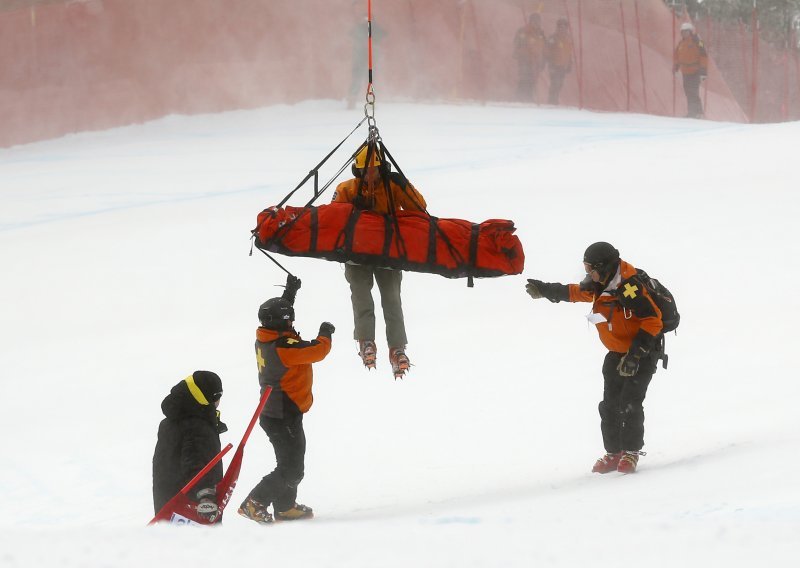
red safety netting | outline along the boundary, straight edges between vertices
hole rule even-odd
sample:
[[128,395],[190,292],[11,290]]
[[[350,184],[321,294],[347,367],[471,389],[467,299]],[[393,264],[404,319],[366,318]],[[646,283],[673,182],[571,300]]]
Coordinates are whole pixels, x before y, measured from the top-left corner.
[[[150,0],[141,3],[128,0],[52,0],[0,13],[0,146],[144,121],[173,113],[213,112],[319,98],[342,99],[361,106],[366,88],[366,0]],[[559,18],[567,18],[574,46],[573,65],[564,82],[557,104],[589,109],[683,116],[687,111],[680,78],[672,74],[672,54],[683,15],[676,16],[658,0],[373,0],[374,87],[379,100],[456,101],[517,101],[517,63],[513,56],[513,37],[531,13],[539,13],[545,34],[551,35]],[[799,112],[800,67],[796,50],[771,48],[762,41],[751,21],[726,30],[709,22],[696,22],[698,31],[706,41],[713,61],[702,94],[708,119],[736,121],[796,119]],[[537,83],[537,101],[546,102],[550,79],[545,69]]]

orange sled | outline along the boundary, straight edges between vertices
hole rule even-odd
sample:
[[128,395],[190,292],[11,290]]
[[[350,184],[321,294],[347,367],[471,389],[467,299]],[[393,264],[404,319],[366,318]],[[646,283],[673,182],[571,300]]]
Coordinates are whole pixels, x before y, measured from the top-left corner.
[[259,213],[257,227],[253,230],[256,246],[265,251],[287,255],[320,258],[337,262],[347,262],[442,275],[449,278],[472,277],[494,277],[522,273],[524,266],[524,252],[511,220],[491,219],[477,225],[465,220],[436,218],[421,212],[400,211],[393,217],[355,208],[350,203],[330,203],[321,206],[269,208]]

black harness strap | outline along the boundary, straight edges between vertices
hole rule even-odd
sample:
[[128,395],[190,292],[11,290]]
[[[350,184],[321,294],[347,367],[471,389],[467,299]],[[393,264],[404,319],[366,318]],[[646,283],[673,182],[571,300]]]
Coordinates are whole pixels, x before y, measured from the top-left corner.
[[361,217],[362,210],[355,208],[353,208],[344,230],[344,240],[342,252],[348,253],[352,253],[353,247],[353,242],[355,235],[355,228],[359,218]]
[[318,235],[319,229],[318,211],[316,207],[311,208],[310,233],[310,252],[316,252],[317,248]]
[[428,248],[426,262],[428,265],[433,266],[436,264],[437,254],[437,242],[436,237],[438,230],[438,218],[429,215]]
[[[382,253],[382,259],[388,263],[390,256],[392,242],[396,221],[393,223],[389,215],[383,216],[384,222],[384,243]],[[398,240],[400,239],[400,235],[398,231]]]
[[[321,195],[347,166],[354,159],[350,157],[334,176],[328,181],[322,189],[318,189],[318,177],[319,169],[368,118],[365,117],[313,168],[293,190],[289,192],[279,204],[275,206],[276,210],[282,207],[309,179],[314,178],[314,197],[304,206],[307,208]],[[286,225],[280,235],[276,235],[272,240],[280,239],[296,222],[297,218]],[[251,232],[255,237],[260,229],[261,222]]]
[[315,178],[315,199],[321,193],[316,186],[316,181],[319,168],[323,165],[368,118],[365,117],[357,124],[355,128],[330,151],[306,176],[276,207],[280,208],[290,199],[292,195],[310,179],[313,177]]
[[[414,194],[410,192],[407,188],[408,179],[403,172],[383,142],[381,142],[381,149],[385,155],[391,162],[397,171],[406,181],[406,185],[400,186],[405,195],[417,206],[419,210],[430,216],[427,210],[419,201]],[[434,225],[436,230],[439,234],[456,262],[461,265],[465,264],[465,259],[453,245],[449,238],[439,226],[437,221]],[[473,284],[472,277],[468,277],[468,286],[472,288]],[[475,266],[474,261],[472,266]]]
[[428,214],[427,210],[412,193],[408,191],[407,187],[408,179],[403,172],[383,142],[381,142],[381,149],[385,156],[388,157],[390,161],[394,166],[398,173],[406,180],[406,184],[400,187],[406,195],[417,207],[421,211]]
[[473,276],[477,266],[477,251],[478,247],[479,225],[477,224],[472,224],[470,235],[469,254],[469,263],[467,268],[468,280],[468,287],[473,287],[474,283]]

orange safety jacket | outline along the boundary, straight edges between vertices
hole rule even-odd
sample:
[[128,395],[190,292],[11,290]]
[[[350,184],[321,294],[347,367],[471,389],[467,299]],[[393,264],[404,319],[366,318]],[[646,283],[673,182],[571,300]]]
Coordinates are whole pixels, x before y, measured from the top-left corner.
[[617,272],[600,296],[589,290],[583,290],[579,284],[568,284],[569,302],[593,302],[592,314],[599,314],[591,319],[604,319],[595,324],[601,341],[608,350],[619,353],[627,353],[636,338],[643,332],[647,334],[648,349],[663,327],[662,314],[647,290],[642,284],[633,278],[637,276],[636,269],[630,264],[621,260]]
[[295,331],[277,331],[259,327],[256,334],[255,349],[260,383],[262,394],[267,385],[273,388],[261,415],[276,418],[283,418],[287,411],[304,413],[309,410],[313,402],[312,388],[313,380],[312,363],[322,361],[331,350],[331,339],[325,335],[311,341],[303,341]]
[[566,33],[555,33],[548,39],[547,52],[547,60],[550,67],[557,68],[569,71],[572,65],[573,45],[570,35]]
[[674,61],[675,71],[680,70],[683,75],[694,75],[698,73],[707,74],[708,58],[706,50],[703,42],[695,33],[686,38],[681,40],[676,47],[674,54]]
[[[422,211],[426,209],[427,205],[423,197],[412,184],[396,173],[389,173],[389,186],[395,210],[391,211],[384,181],[382,177],[371,190],[361,179],[355,178],[341,183],[337,186],[331,202],[339,202],[352,203],[362,209],[370,210],[383,215],[393,214],[400,209],[414,211]],[[359,197],[363,199],[363,203],[359,204]],[[362,192],[359,196],[359,187]]]
[[514,39],[514,58],[525,64],[541,65],[545,57],[546,43],[546,38],[544,33],[541,29],[531,25],[526,25],[518,30]]

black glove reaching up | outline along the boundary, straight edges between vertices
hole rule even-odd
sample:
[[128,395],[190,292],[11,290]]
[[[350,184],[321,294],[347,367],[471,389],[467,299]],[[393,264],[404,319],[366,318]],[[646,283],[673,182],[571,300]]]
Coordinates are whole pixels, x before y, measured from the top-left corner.
[[320,326],[318,336],[322,336],[330,338],[335,331],[335,327],[332,323],[328,322],[323,322]]
[[534,279],[527,279],[526,292],[534,299],[546,298],[551,302],[556,303],[569,300],[569,290],[567,286],[559,283],[547,283]]
[[285,299],[291,303],[294,304],[297,292],[301,286],[301,280],[293,275],[289,274],[288,273],[285,287],[285,291],[282,296]]

